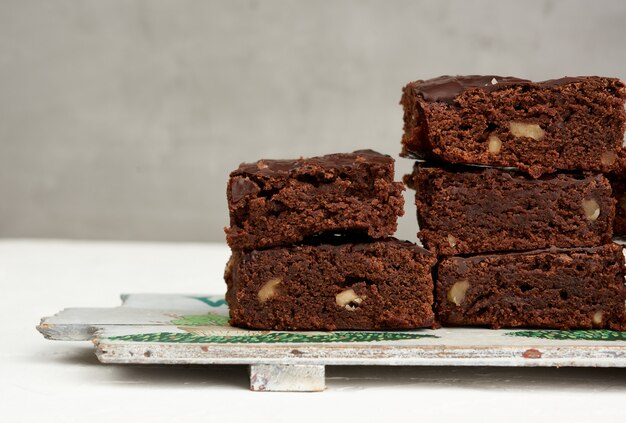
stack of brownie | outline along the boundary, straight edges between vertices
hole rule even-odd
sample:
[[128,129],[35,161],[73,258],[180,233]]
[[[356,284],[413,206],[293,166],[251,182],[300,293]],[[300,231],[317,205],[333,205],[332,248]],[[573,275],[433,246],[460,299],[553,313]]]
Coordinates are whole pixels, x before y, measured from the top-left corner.
[[425,247],[437,255],[435,298],[435,311],[441,325],[473,325],[494,327],[593,328],[626,329],[624,262],[621,246],[611,243],[616,204],[607,175],[624,173],[621,156],[626,117],[624,84],[617,79],[597,77],[565,78],[538,83],[511,77],[488,76],[446,77],[409,83],[405,88],[401,103],[404,109],[403,157],[421,159],[404,181],[415,190],[420,237]]
[[307,159],[289,160],[264,160],[249,164],[244,163],[230,175],[227,192],[231,226],[226,229],[228,243],[233,252],[226,269],[227,299],[232,325],[252,328],[285,330],[384,329],[426,327],[434,325],[432,268],[437,260],[434,255],[412,243],[391,238],[396,229],[398,216],[403,214],[403,184],[394,181],[394,159],[367,149],[349,154],[335,154]]

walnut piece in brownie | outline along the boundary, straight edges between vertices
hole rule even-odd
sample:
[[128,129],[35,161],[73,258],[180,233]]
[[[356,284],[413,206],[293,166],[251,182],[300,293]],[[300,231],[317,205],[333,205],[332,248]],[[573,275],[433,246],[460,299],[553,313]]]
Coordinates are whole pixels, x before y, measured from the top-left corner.
[[432,268],[436,261],[434,255],[412,243],[389,238],[381,241],[351,243],[345,242],[281,247],[244,252],[235,250],[226,268],[227,298],[232,325],[258,329],[295,330],[372,330],[428,327],[434,325]]
[[445,326],[487,326],[495,329],[505,327],[532,327],[562,329],[579,329],[603,328],[626,331],[626,288],[624,284],[624,258],[621,245],[608,244],[603,246],[574,249],[550,249],[529,252],[446,258],[439,262],[437,269],[438,278],[436,283],[435,306],[438,319]]
[[227,242],[234,249],[256,249],[299,242],[311,236],[332,232],[362,232],[374,238],[382,238],[393,235],[397,226],[397,218],[404,213],[403,184],[394,180],[394,161],[392,157],[369,150],[361,150],[348,154],[334,154],[306,159],[290,160],[261,160],[255,163],[242,165],[230,174],[227,191],[227,196],[230,215],[230,227],[226,228]]
[[429,80],[419,80],[404,86],[401,102],[404,109],[404,128],[402,157],[432,158],[451,163],[516,167],[535,177],[558,170],[587,170],[599,172],[615,171],[619,166],[617,158],[621,151],[626,119],[624,107],[626,93],[624,83],[617,78],[594,77],[569,77],[536,83],[523,79],[490,75],[486,76],[444,76]]
[[417,163],[412,174],[405,176],[405,183],[416,191],[416,204],[420,231],[418,235],[427,249],[439,255],[458,255],[502,251],[519,251],[555,247],[578,247],[602,245],[610,242],[615,211],[615,201],[611,196],[611,187],[608,180],[601,174],[592,175],[560,174],[534,179],[513,170],[465,166],[431,167]]

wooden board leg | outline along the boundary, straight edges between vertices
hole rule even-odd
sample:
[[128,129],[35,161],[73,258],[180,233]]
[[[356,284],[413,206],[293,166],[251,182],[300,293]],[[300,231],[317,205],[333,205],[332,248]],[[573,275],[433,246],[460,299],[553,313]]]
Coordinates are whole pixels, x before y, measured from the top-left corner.
[[321,365],[277,365],[255,364],[249,366],[250,378],[250,389],[254,391],[282,391],[305,392],[312,392],[323,391],[325,388],[325,366]]

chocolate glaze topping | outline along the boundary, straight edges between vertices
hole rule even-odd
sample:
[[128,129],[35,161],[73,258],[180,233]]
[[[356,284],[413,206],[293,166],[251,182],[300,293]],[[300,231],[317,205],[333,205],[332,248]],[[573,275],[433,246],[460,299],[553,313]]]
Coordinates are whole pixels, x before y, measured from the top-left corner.
[[481,89],[489,91],[494,91],[517,85],[550,87],[579,82],[587,77],[567,77],[539,82],[535,83],[529,80],[509,76],[505,77],[493,75],[448,76],[447,75],[428,80],[419,80],[410,85],[427,101],[448,103],[452,103],[455,98],[464,91],[471,89]]
[[355,167],[364,162],[373,163],[379,163],[383,165],[389,165],[393,163],[393,159],[389,155],[384,155],[372,150],[359,150],[352,153],[345,153],[331,154],[323,156],[310,158],[303,158],[291,160],[263,160],[253,163],[242,163],[237,170],[233,171],[230,176],[243,175],[260,175],[267,176],[279,174],[289,174],[300,169],[312,166],[321,166],[324,168],[331,168],[342,169]]

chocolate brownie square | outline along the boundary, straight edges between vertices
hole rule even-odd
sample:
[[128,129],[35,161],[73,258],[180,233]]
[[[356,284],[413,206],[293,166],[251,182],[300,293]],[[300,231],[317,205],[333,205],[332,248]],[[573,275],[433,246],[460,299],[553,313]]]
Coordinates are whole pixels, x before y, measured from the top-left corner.
[[504,169],[462,166],[450,167],[430,167],[417,163],[412,174],[405,176],[405,183],[416,191],[417,214],[420,231],[418,235],[425,247],[439,255],[458,255],[511,250],[516,251],[539,249],[553,246],[567,248],[599,245],[611,242],[612,225],[615,213],[615,201],[611,196],[611,187],[607,179],[601,174],[557,174],[534,179],[520,172]]
[[428,158],[453,163],[516,167],[535,177],[558,170],[588,170],[598,172],[615,171],[619,166],[617,158],[621,151],[626,119],[624,104],[626,100],[625,86],[619,79],[600,77],[570,77],[535,83],[524,79],[488,75],[490,76],[444,76],[429,80],[419,80],[404,86],[401,102],[404,109],[404,128],[402,157]]
[[389,238],[384,240],[352,243],[341,240],[314,245],[282,246],[264,250],[246,251],[234,251],[225,271],[227,290],[226,298],[229,305],[231,324],[248,328],[286,330],[372,330],[427,327],[434,325],[432,268],[436,261],[434,255],[412,243]]
[[437,269],[436,298],[435,302],[437,317],[443,326],[487,326],[492,328],[513,327],[530,327],[564,329],[579,329],[603,328],[617,330],[626,330],[626,288],[624,282],[624,258],[621,245],[608,244],[603,246],[573,249],[550,249],[528,252],[445,258],[439,262]]
[[394,180],[394,161],[391,157],[369,150],[361,150],[348,154],[333,154],[305,159],[289,160],[263,160],[250,164],[245,163],[230,174],[227,191],[227,196],[230,215],[230,227],[226,228],[227,242],[234,249],[256,249],[296,243],[315,235],[337,232],[360,232],[375,238],[382,238],[393,235],[397,226],[397,218],[404,213],[403,184]]

